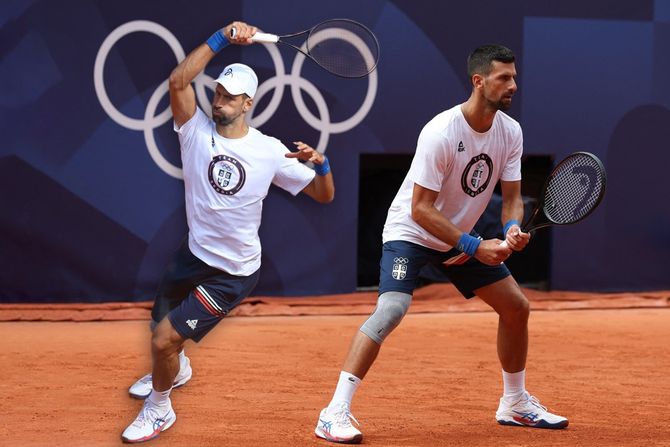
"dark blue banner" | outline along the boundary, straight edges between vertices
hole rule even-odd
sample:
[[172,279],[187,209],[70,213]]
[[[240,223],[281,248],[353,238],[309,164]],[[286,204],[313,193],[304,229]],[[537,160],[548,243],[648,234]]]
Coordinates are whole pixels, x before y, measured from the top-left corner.
[[167,92],[167,75],[185,55],[225,24],[238,18],[278,35],[302,30],[327,18],[347,17],[368,25],[380,40],[381,58],[377,71],[367,78],[347,81],[328,74],[297,53],[269,45],[225,48],[194,83],[199,107],[209,110],[214,79],[225,65],[239,61],[256,68],[260,83],[250,124],[286,143],[303,140],[329,155],[337,187],[335,202],[326,206],[273,189],[265,202],[261,238],[264,252],[261,279],[255,294],[292,295],[350,292],[356,288],[358,210],[360,154],[412,154],[420,128],[437,113],[467,99],[471,90],[464,63],[470,50],[484,43],[501,43],[516,51],[519,89],[509,113],[523,125],[526,154],[547,154],[557,160],[578,149],[596,153],[608,167],[609,187],[604,204],[583,223],[553,231],[550,286],[557,289],[620,290],[670,288],[670,210],[663,195],[667,188],[662,171],[670,161],[665,132],[670,123],[670,93],[666,87],[670,58],[670,3],[659,0],[531,2],[349,1],[327,2],[297,1],[158,2],[46,1],[12,0],[0,4],[0,219],[0,300],[33,302],[150,300],[164,268],[186,231],[178,142],[172,128]]

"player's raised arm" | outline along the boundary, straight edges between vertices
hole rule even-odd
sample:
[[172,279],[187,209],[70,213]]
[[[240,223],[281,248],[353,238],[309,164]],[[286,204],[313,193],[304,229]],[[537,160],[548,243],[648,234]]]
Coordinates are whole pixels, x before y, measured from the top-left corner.
[[[175,123],[180,126],[187,122],[195,113],[196,107],[195,94],[191,83],[204,69],[213,57],[226,46],[231,43],[241,45],[247,45],[252,43],[251,36],[256,32],[256,28],[245,23],[236,21],[217,31],[204,43],[199,46],[186,56],[170,74],[169,83],[170,103]],[[236,33],[234,38],[229,34],[232,27],[236,28]]]

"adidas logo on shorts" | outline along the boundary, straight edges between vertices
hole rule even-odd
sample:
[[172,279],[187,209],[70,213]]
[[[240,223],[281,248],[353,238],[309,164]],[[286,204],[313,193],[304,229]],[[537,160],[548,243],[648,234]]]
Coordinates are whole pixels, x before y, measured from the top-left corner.
[[187,320],[186,322],[189,327],[193,330],[195,330],[196,326],[197,326],[198,320],[196,319],[192,320]]

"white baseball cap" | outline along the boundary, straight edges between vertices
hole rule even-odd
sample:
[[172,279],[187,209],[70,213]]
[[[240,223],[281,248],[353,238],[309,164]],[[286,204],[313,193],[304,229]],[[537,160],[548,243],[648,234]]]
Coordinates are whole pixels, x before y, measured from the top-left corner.
[[221,85],[232,95],[247,94],[251,99],[255,95],[258,84],[258,79],[254,71],[249,66],[239,63],[235,63],[225,67],[215,82]]

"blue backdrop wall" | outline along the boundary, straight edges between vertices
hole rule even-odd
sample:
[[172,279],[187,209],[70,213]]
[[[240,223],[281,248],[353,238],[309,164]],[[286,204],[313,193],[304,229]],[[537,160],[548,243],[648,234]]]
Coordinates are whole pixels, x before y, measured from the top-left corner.
[[465,69],[466,54],[475,46],[496,41],[516,51],[519,91],[509,113],[523,124],[526,154],[548,154],[558,159],[576,150],[594,151],[608,167],[609,189],[604,204],[583,224],[554,231],[550,283],[557,289],[610,290],[642,290],[670,288],[670,210],[663,170],[670,162],[666,133],[670,122],[670,92],[667,87],[670,58],[670,2],[659,0],[606,0],[547,2],[490,0],[475,2],[384,0],[322,2],[304,1],[49,1],[11,0],[0,3],[0,300],[32,302],[65,301],[117,301],[150,299],[168,259],[186,232],[180,164],[167,99],[167,76],[176,63],[217,29],[237,18],[278,34],[304,29],[326,18],[347,17],[366,23],[378,36],[383,54],[377,71],[365,80],[342,80],[321,71],[290,52],[271,46],[229,47],[219,54],[195,84],[200,107],[208,110],[213,79],[227,63],[240,61],[256,67],[261,82],[251,124],[287,143],[301,138],[329,154],[335,175],[337,199],[328,207],[274,189],[266,199],[261,234],[264,249],[262,277],[255,294],[288,295],[352,292],[356,286],[359,154],[413,152],[420,128],[435,114],[467,98],[470,89]]

